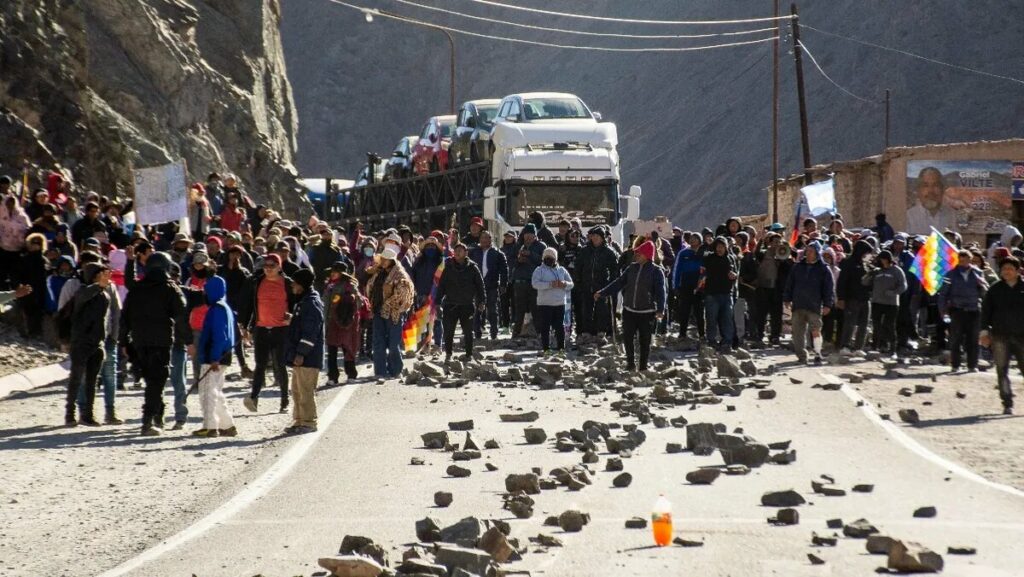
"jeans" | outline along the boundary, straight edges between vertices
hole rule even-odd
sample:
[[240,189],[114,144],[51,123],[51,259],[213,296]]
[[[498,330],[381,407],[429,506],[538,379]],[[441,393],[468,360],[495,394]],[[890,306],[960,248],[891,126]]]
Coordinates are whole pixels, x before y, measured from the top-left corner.
[[374,315],[372,325],[374,375],[378,378],[394,378],[399,376],[403,368],[402,343],[402,330],[403,322],[395,323],[379,315]]
[[475,332],[476,338],[481,338],[485,321],[489,326],[489,333],[492,340],[497,338],[498,330],[499,326],[498,321],[498,309],[499,291],[497,286],[486,288],[486,308],[485,312],[477,312],[475,316]]
[[969,369],[977,369],[979,352],[978,341],[980,330],[980,312],[952,308],[949,312],[951,319],[950,330],[951,364],[952,368],[957,369],[961,366],[962,351],[966,349],[967,365]]
[[254,341],[254,362],[252,387],[250,397],[256,401],[265,383],[267,365],[272,364],[275,383],[281,390],[281,406],[287,405],[289,397],[288,390],[288,375],[287,368],[284,363],[284,348],[288,327],[256,327]]
[[632,370],[636,367],[635,360],[635,349],[634,338],[638,336],[640,348],[639,353],[639,370],[646,370],[651,344],[655,320],[655,313],[638,313],[623,309],[622,314],[622,322],[624,345],[627,358],[627,370]]
[[[848,300],[844,302],[843,317],[843,328],[839,344],[841,348],[849,348],[855,350],[863,349],[867,336],[868,321],[870,313],[870,305],[869,301],[853,300]],[[851,337],[854,338],[851,344]]]
[[145,383],[145,398],[143,408],[142,428],[146,429],[155,425],[162,426],[163,422],[165,405],[163,399],[163,392],[168,380],[171,346],[137,346],[136,351],[136,358]]
[[473,341],[474,333],[473,324],[476,308],[472,305],[464,305],[446,304],[443,308],[444,342],[444,351],[446,355],[452,355],[455,334],[458,327],[462,327],[464,349],[467,355],[473,355]]
[[898,305],[889,305],[876,303],[872,303],[872,322],[874,329],[872,341],[872,345],[875,349],[887,352],[895,352],[897,347],[896,336],[896,329],[898,310]]
[[[104,401],[104,405],[107,411],[113,410],[115,405],[115,397],[117,384],[118,348],[116,340],[112,339],[106,339],[104,347],[105,354],[99,375],[99,381],[103,389]],[[84,386],[78,390],[77,400],[78,406],[83,406],[86,402],[86,394]]]
[[737,298],[733,308],[733,315],[735,331],[735,339],[742,341],[747,335],[746,316],[748,308],[748,300],[743,298]]
[[521,334],[523,329],[523,325],[526,313],[532,313],[533,321],[536,327],[536,290],[531,286],[529,282],[518,282],[514,284],[514,318],[513,323],[512,336],[515,337]]
[[544,351],[550,350],[550,333],[554,330],[556,337],[556,350],[564,350],[565,346],[565,330],[564,326],[565,306],[537,306],[538,323],[542,347]]
[[993,334],[991,346],[994,361],[996,368],[1000,397],[1005,408],[1013,407],[1013,396],[1009,375],[1009,365],[1011,356],[1017,361],[1018,369],[1024,375],[1024,336],[1018,335],[1001,335]]
[[185,348],[178,346],[172,347],[170,358],[170,379],[172,386],[174,397],[174,422],[183,424],[187,422],[188,413],[187,402],[188,391],[189,387],[186,384],[187,372],[186,363],[187,357]]
[[715,344],[720,333],[722,345],[731,346],[734,337],[733,314],[733,302],[731,293],[706,295],[704,301],[707,326],[707,337],[710,344]]
[[680,338],[686,338],[688,333],[688,328],[692,318],[698,331],[698,336],[703,337],[705,333],[705,324],[702,312],[700,312],[698,307],[701,297],[697,294],[695,294],[696,286],[684,286],[677,290],[677,318],[680,325]]
[[93,407],[96,386],[104,359],[104,350],[98,347],[94,349],[71,350],[71,366],[66,397],[66,409],[65,414],[67,419],[74,419],[75,405],[77,403],[81,419],[94,420]]

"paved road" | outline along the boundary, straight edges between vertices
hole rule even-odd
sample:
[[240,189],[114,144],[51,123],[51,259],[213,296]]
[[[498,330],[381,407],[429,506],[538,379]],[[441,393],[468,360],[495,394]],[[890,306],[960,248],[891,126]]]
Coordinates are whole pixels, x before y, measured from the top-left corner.
[[[665,416],[683,415],[692,422],[721,422],[768,442],[791,439],[799,460],[789,466],[767,465],[746,476],[720,478],[711,486],[691,486],[683,480],[685,473],[701,466],[721,464],[719,455],[665,454],[665,442],[686,442],[684,429],[643,427],[649,440],[625,466],[635,479],[627,490],[611,487],[612,473],[599,472],[593,485],[580,492],[548,491],[539,496],[534,518],[516,521],[500,508],[505,474],[575,464],[580,455],[556,453],[549,445],[533,446],[522,443],[522,424],[500,423],[497,414],[511,410],[538,410],[549,436],[590,419],[627,423],[606,406],[619,396],[585,399],[579,391],[506,389],[474,384],[461,389],[428,389],[388,383],[360,385],[337,419],[291,474],[265,495],[225,523],[131,573],[137,576],[167,575],[232,576],[309,574],[317,570],[316,558],[335,553],[345,534],[366,535],[387,546],[398,560],[404,545],[415,541],[414,522],[428,514],[447,524],[466,516],[511,519],[512,535],[522,540],[541,532],[561,537],[566,547],[540,551],[533,547],[514,568],[530,570],[533,575],[572,576],[676,575],[735,576],[870,575],[886,558],[865,554],[864,541],[840,538],[838,547],[819,549],[810,545],[811,531],[829,535],[824,520],[867,518],[886,534],[923,543],[942,554],[950,544],[978,547],[976,557],[946,556],[946,575],[997,577],[1024,573],[1024,499],[966,480],[907,450],[865,417],[842,392],[811,389],[818,370],[802,367],[788,372],[806,380],[795,386],[786,375],[773,378],[778,398],[764,402],[747,392],[718,406],[679,407]],[[448,421],[475,418],[477,444],[493,437],[503,448],[483,453],[500,471],[486,473],[483,461],[472,461],[470,479],[449,479],[443,471],[450,463],[446,454],[420,448],[420,433],[445,429]],[[653,548],[649,531],[623,529],[625,518],[647,515],[659,492],[668,496],[675,506],[676,534],[707,542],[703,548]],[[811,503],[800,508],[801,520],[798,526],[774,527],[764,522],[775,510],[759,505],[763,491],[797,488]],[[590,513],[594,521],[579,534],[564,534],[557,528],[541,527],[544,517],[574,507]],[[827,497],[811,494],[810,480],[826,473],[847,489],[858,483],[874,483],[874,493]],[[438,490],[453,491],[455,503],[445,510],[433,507],[432,494]],[[913,519],[912,511],[927,504],[938,507],[937,519]],[[815,552],[828,563],[811,567],[805,554]],[[426,458],[427,466],[410,466],[413,456]]]

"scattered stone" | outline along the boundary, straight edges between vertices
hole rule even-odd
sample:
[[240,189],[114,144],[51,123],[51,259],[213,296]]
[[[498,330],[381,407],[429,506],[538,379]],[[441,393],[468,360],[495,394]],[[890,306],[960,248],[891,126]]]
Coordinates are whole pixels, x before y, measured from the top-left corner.
[[486,470],[490,472],[494,472],[499,470],[497,466],[492,463],[486,461],[485,466]]
[[474,429],[474,421],[471,419],[468,420],[451,422],[448,423],[449,430],[456,431],[469,431]]
[[768,446],[760,443],[751,437],[745,435],[723,434],[717,434],[716,443],[726,465],[741,464],[754,468],[762,466],[767,460],[770,452]]
[[936,507],[932,506],[924,506],[926,507],[921,507],[915,510],[913,514],[913,518],[933,518],[937,515],[937,511]]
[[524,430],[524,436],[528,444],[541,444],[545,442],[547,438],[546,432],[541,428],[529,427]]
[[415,522],[415,530],[418,541],[428,543],[439,541],[441,537],[439,524],[433,519],[429,517]]
[[808,559],[812,565],[822,565],[826,563],[823,559],[811,553],[807,554]]
[[424,576],[431,575],[437,577],[447,577],[448,573],[448,569],[442,565],[432,563],[420,558],[409,558],[403,560],[403,563],[398,567],[398,571],[403,575],[420,575]]
[[558,525],[564,532],[578,532],[582,530],[583,526],[589,523],[590,519],[589,515],[576,510],[567,510],[558,517]]
[[826,546],[833,547],[837,545],[837,538],[834,536],[820,536],[815,533],[812,533],[812,544],[816,546]]
[[475,549],[453,546],[443,546],[438,548],[435,554],[435,559],[437,563],[446,566],[454,576],[455,569],[460,568],[465,570],[474,575],[483,575],[486,571],[491,560],[491,556],[485,552]]
[[804,381],[795,377],[791,376],[790,375],[789,379],[791,383],[796,385],[803,384]]
[[710,485],[718,478],[721,473],[721,469],[715,468],[701,468],[690,472],[685,477],[687,482],[696,485]]
[[788,450],[791,444],[791,440],[785,440],[787,441],[774,442],[768,444],[769,449],[774,450]]
[[913,390],[908,387],[904,387],[900,389],[899,388],[898,394],[905,397],[911,397],[913,394]]
[[586,464],[594,464],[599,462],[600,458],[595,451],[587,451],[582,458],[582,462]]
[[630,529],[645,529],[647,526],[647,519],[640,517],[633,517],[625,521],[625,528]]
[[916,424],[920,422],[920,418],[919,415],[915,409],[901,409],[897,412],[900,418],[903,422],[910,424]]
[[447,431],[436,432],[426,433],[420,436],[426,448],[437,449],[442,449],[449,444],[449,439]]
[[515,551],[509,543],[505,534],[496,527],[490,527],[480,538],[477,548],[487,552],[496,561],[500,563],[504,563],[510,558]]
[[542,546],[547,547],[562,547],[563,543],[557,538],[553,536],[546,535],[541,533],[536,536],[538,537],[531,537],[530,541]]
[[905,542],[897,540],[892,545],[889,552],[887,568],[901,572],[910,573],[936,573],[942,571],[944,564],[943,557],[918,543],[912,542]]
[[450,465],[446,470],[446,472],[449,476],[457,478],[463,478],[468,477],[472,474],[470,470],[456,465]]
[[434,494],[434,502],[436,506],[444,508],[450,506],[453,501],[453,494],[449,492],[439,491]]
[[947,549],[947,554],[954,555],[975,555],[977,552],[976,548],[972,547],[956,546],[949,546]]
[[888,555],[891,547],[895,540],[888,536],[877,534],[867,536],[865,546],[867,551],[871,554]]
[[506,477],[505,482],[506,491],[511,492],[522,491],[527,494],[540,494],[539,478],[537,474],[531,473],[526,474],[511,474]]
[[852,523],[848,524],[843,527],[843,532],[845,536],[853,538],[865,538],[865,539],[871,535],[879,533],[878,529],[872,525],[865,519],[858,519]]
[[502,422],[533,422],[539,419],[538,413],[534,411],[524,413],[506,414],[499,415]]
[[836,487],[830,483],[824,483],[816,481],[812,481],[811,483],[813,491],[824,496],[836,497],[846,496],[846,490]]
[[555,527],[559,526],[559,520],[558,516],[549,516],[545,519],[544,526],[555,526]]
[[789,489],[789,490],[769,492],[762,495],[761,502],[762,506],[775,507],[792,507],[801,505],[806,503],[805,499],[795,490]]
[[356,555],[342,555],[338,556],[318,558],[318,564],[332,573],[332,575],[339,577],[378,577],[384,571],[384,567],[371,558]]
[[512,513],[517,519],[527,519],[532,517],[534,511],[533,509],[534,501],[525,495],[514,497],[506,501],[504,507]]
[[465,440],[462,447],[466,451],[478,451],[480,450],[473,439],[470,433],[467,431]]
[[676,454],[682,452],[683,449],[682,444],[670,442],[666,444],[666,453],[671,454]]
[[616,476],[613,480],[613,486],[617,488],[626,488],[631,484],[632,480],[632,476],[629,472],[625,472]]
[[617,457],[612,457],[607,459],[606,464],[605,470],[609,472],[613,472],[622,471],[624,468],[623,463],[621,458]]
[[967,396],[967,394],[961,391],[957,391],[955,395],[956,395],[956,398],[961,399],[965,399]]
[[455,543],[464,546],[473,546],[484,530],[482,522],[478,519],[474,517],[466,517],[447,527],[441,529],[441,541],[448,543]]
[[705,544],[703,541],[689,540],[681,537],[677,537],[673,539],[673,543],[679,546],[684,547],[701,547]]
[[686,426],[688,422],[686,418],[681,416],[669,419],[670,424],[675,428],[682,428]]
[[420,466],[425,465],[425,462],[422,458],[418,457],[412,457],[410,461],[410,465],[415,466]]
[[787,465],[797,461],[797,454],[795,450],[790,450],[788,451],[783,451],[770,456],[769,461],[775,464]]
[[473,450],[467,450],[465,451],[455,451],[452,455],[452,459],[455,461],[467,461],[472,460],[479,459],[483,456],[479,451]]
[[915,385],[914,393],[918,394],[925,394],[932,393],[934,389],[934,386],[921,384]]
[[863,493],[872,493],[874,488],[874,484],[857,484],[852,487],[852,492]]
[[485,442],[484,448],[488,450],[493,450],[500,449],[500,444],[495,440],[492,439]]
[[769,522],[773,522],[774,524],[785,525],[795,525],[799,524],[799,514],[796,509],[788,508],[778,510],[775,519],[769,519]]
[[842,519],[836,518],[826,520],[826,524],[829,529],[842,529],[843,525]]
[[772,389],[766,389],[758,391],[758,398],[761,400],[768,400],[775,399],[777,395],[776,391]]
[[696,453],[698,448],[707,447],[713,449],[717,448],[717,435],[714,424],[710,423],[693,423],[686,426],[687,439],[686,444],[686,448]]

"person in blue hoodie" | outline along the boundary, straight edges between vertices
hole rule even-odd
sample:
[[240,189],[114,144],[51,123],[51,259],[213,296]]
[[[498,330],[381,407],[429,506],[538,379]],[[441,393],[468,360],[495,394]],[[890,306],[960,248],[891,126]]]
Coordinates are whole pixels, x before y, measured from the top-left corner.
[[315,274],[308,269],[299,269],[293,276],[292,292],[299,299],[293,309],[285,345],[284,362],[292,368],[291,390],[294,401],[293,410],[293,424],[285,429],[286,434],[303,434],[317,431],[317,410],[315,396],[315,391],[319,375],[323,367],[325,347],[324,330],[325,320],[323,303],[317,291],[313,289]]
[[702,260],[697,251],[702,240],[698,234],[692,234],[688,245],[684,240],[683,247],[676,256],[672,272],[672,289],[676,293],[677,315],[680,325],[679,340],[687,340],[690,320],[693,319],[701,338],[704,334],[703,314],[697,307],[700,298],[697,293],[701,274]]
[[203,288],[208,308],[199,336],[198,345],[190,345],[191,354],[200,367],[200,377],[199,386],[203,419],[203,426],[191,434],[200,437],[233,437],[238,434],[231,413],[228,409],[223,391],[226,370],[229,365],[236,338],[234,314],[226,299],[227,289],[226,281],[220,275],[208,278]]
[[827,315],[834,304],[834,282],[832,273],[820,258],[821,246],[817,241],[811,241],[804,248],[803,259],[792,268],[787,280],[783,295],[783,302],[791,304],[792,310],[792,345],[799,362],[807,362],[806,333],[809,328],[814,354],[815,364],[821,364],[821,340],[822,316]]

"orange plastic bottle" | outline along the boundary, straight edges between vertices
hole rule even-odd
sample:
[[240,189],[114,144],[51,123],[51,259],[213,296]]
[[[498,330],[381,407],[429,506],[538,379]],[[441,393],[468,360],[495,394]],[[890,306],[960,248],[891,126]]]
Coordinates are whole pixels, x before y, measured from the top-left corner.
[[655,544],[660,547],[668,546],[671,542],[673,533],[672,508],[671,503],[662,494],[655,503],[652,512],[652,527]]

